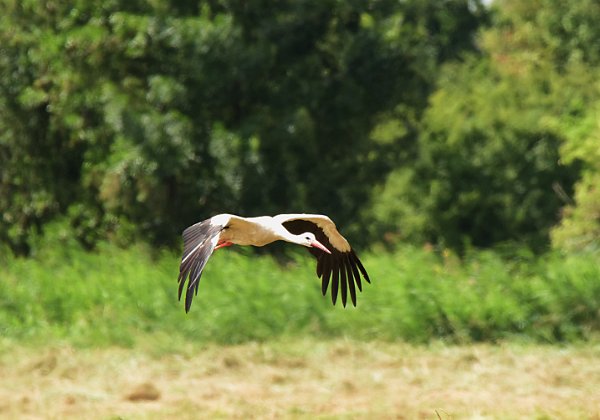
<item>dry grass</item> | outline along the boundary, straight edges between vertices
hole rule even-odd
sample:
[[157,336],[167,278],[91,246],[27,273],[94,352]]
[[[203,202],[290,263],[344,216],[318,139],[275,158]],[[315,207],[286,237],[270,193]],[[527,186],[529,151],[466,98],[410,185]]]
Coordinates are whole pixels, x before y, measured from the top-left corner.
[[68,346],[41,348],[0,346],[0,418],[315,418],[451,418],[600,418],[600,347],[591,345],[565,348],[510,344],[497,346],[483,345],[457,347],[437,345],[422,347],[401,344],[367,343],[339,340],[329,342],[297,340],[260,344],[254,343],[229,347],[186,345],[179,353],[153,354],[151,343],[144,349],[125,349],[117,348],[76,350]]

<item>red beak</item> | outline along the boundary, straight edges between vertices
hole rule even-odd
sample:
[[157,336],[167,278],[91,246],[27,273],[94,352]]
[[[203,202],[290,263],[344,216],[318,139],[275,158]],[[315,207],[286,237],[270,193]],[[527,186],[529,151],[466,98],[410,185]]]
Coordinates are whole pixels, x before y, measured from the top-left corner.
[[322,244],[319,241],[315,240],[311,243],[312,248],[313,247],[318,248],[325,252],[329,254],[331,254],[331,252]]

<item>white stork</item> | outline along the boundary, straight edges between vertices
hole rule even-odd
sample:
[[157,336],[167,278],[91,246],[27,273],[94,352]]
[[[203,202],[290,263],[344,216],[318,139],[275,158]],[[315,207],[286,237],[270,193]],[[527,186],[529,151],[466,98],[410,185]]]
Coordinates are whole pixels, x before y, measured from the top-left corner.
[[336,303],[338,293],[340,289],[342,303],[345,308],[349,289],[352,304],[356,307],[356,287],[362,292],[360,273],[369,284],[370,282],[367,272],[348,242],[337,230],[335,225],[329,217],[323,215],[303,214],[281,214],[273,217],[267,216],[245,218],[229,214],[220,214],[189,227],[183,231],[184,249],[178,280],[179,284],[178,296],[180,301],[185,283],[189,278],[185,300],[185,312],[190,311],[193,295],[197,294],[199,282],[204,268],[214,250],[236,244],[243,245],[263,246],[278,240],[282,240],[304,246],[317,258],[317,276],[322,278],[322,294],[326,294],[331,279],[332,303]]

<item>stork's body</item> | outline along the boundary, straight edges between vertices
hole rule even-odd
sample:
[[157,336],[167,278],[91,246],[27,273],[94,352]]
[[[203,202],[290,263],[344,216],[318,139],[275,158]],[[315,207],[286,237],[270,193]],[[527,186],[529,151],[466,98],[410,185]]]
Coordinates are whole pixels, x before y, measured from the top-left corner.
[[369,278],[362,264],[346,240],[337,230],[334,223],[327,216],[306,214],[283,214],[272,217],[268,216],[245,218],[229,214],[221,214],[189,227],[183,232],[184,248],[179,277],[179,299],[187,279],[189,278],[185,303],[186,313],[190,308],[193,296],[197,294],[199,281],[206,263],[214,250],[235,244],[242,245],[263,246],[278,240],[282,240],[308,247],[310,252],[317,258],[317,275],[322,278],[322,291],[324,296],[331,279],[332,291],[332,300],[335,305],[339,287],[341,286],[342,305],[346,305],[347,292],[349,289],[352,302],[356,306],[356,287],[362,291],[360,273],[368,283]]
[[[287,230],[271,216],[265,216],[245,218],[239,218],[236,216],[224,214],[211,218],[212,223],[222,224],[224,222],[228,228],[222,231],[220,238],[220,242],[228,242],[238,245],[249,245],[261,247],[278,240],[293,242],[293,235]],[[230,223],[233,219],[233,223]]]

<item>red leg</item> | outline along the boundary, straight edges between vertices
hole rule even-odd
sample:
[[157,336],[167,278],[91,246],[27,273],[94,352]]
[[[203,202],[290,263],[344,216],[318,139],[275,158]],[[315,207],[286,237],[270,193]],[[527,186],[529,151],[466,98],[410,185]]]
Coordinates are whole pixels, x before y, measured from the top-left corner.
[[232,242],[228,241],[221,241],[223,242],[219,242],[215,248],[216,249],[217,249],[234,245]]

